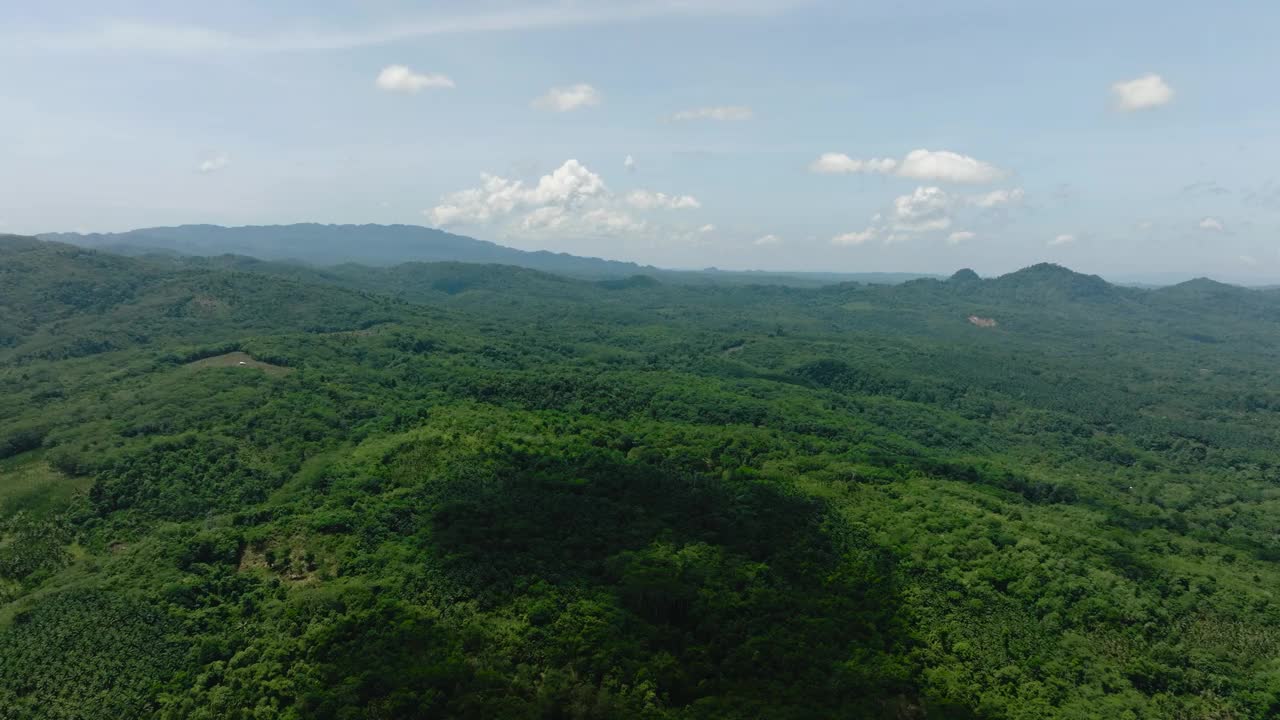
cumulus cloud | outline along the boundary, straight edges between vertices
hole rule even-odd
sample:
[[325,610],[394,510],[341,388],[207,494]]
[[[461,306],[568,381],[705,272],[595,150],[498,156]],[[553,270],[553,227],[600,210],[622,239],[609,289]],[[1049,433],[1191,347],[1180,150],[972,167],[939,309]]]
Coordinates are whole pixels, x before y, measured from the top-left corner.
[[608,208],[595,208],[582,213],[580,222],[581,231],[600,234],[617,234],[638,232],[645,229],[646,225],[643,221],[636,219],[624,211]]
[[624,157],[623,164],[624,169],[630,172],[634,172],[636,168],[636,163],[632,155],[629,154]]
[[664,193],[645,190],[635,190],[628,194],[625,199],[628,205],[635,208],[644,210],[657,208],[674,209],[694,209],[702,207],[700,203],[695,197],[687,195],[668,195]]
[[854,246],[863,244],[875,238],[877,231],[873,228],[867,228],[862,231],[854,232],[849,232],[837,235],[831,239],[830,244],[840,246]]
[[822,174],[849,174],[862,173],[891,174],[896,168],[899,162],[890,158],[883,158],[864,160],[852,158],[845,153],[824,153],[811,163],[809,168],[812,172]]
[[971,240],[976,237],[976,233],[969,231],[954,231],[947,238],[947,244],[952,245],[956,245]]
[[1047,242],[1047,245],[1052,246],[1058,246],[1073,243],[1076,239],[1075,235],[1071,234],[1067,234],[1063,233],[1056,236]]
[[900,196],[894,199],[892,207],[892,230],[902,233],[923,233],[944,230],[951,226],[952,220],[947,214],[952,202],[947,193],[937,186],[917,187],[911,194]]
[[1003,176],[1003,172],[991,165],[971,157],[948,151],[931,151],[924,149],[918,149],[910,152],[899,165],[897,175],[920,180],[929,180],[959,183],[985,183],[997,180]]
[[809,165],[812,172],[824,174],[847,174],[862,173],[891,175],[918,180],[979,184],[993,182],[1003,177],[1005,173],[991,164],[951,151],[933,151],[926,149],[915,149],[900,160],[889,158],[855,159],[843,153],[825,152]]
[[772,234],[767,234],[755,240],[753,244],[757,246],[769,246],[781,244],[782,240],[779,236]]
[[230,163],[230,159],[226,153],[220,153],[215,156],[205,160],[197,166],[197,170],[201,173],[207,174],[219,171],[225,169]]
[[601,97],[598,91],[589,84],[581,83],[566,87],[553,87],[545,94],[532,101],[532,106],[537,109],[558,112],[566,112],[585,107],[598,105],[601,101]]
[[564,207],[558,206],[546,206],[537,208],[530,212],[521,219],[521,227],[525,230],[555,229],[560,227],[569,219]]
[[[636,190],[621,196],[613,194],[600,176],[573,158],[532,183],[483,173],[479,186],[445,194],[436,206],[423,212],[432,224],[439,226],[474,225],[492,225],[502,232],[532,236],[579,237],[621,236],[641,234],[655,238],[694,238],[696,225],[653,225],[643,215],[650,211],[695,209],[702,206],[695,197],[648,190]],[[708,225],[701,232],[710,232]]]
[[699,227],[699,232],[704,234],[714,232],[716,229],[715,225],[711,224],[704,224],[700,229]]
[[376,87],[384,91],[414,94],[424,89],[431,88],[455,88],[454,82],[446,75],[434,73],[416,73],[406,66],[402,65],[389,65],[382,69],[375,80]]
[[753,115],[753,109],[743,106],[715,106],[690,109],[676,112],[669,118],[674,121],[708,120],[725,121],[742,121],[751,119]]
[[568,205],[606,193],[606,187],[600,176],[592,172],[575,159],[570,159],[550,174],[542,176],[534,187],[529,187],[519,180],[513,180],[483,173],[480,187],[464,190],[446,195],[438,206],[426,212],[432,222],[441,226],[456,224],[482,224],[520,209],[548,205]]
[[[859,245],[881,237],[886,244],[906,241],[918,236],[944,231],[953,225],[952,211],[964,205],[963,198],[953,197],[938,186],[919,186],[911,193],[895,197],[885,211],[872,216],[865,230],[840,234],[831,239],[831,244],[843,246]],[[975,236],[969,231],[960,231],[948,237],[948,242],[955,243]]]
[[1131,80],[1115,82],[1111,87],[1112,100],[1115,108],[1123,112],[1129,112],[1153,108],[1167,104],[1173,99],[1174,91],[1158,74],[1150,73]]
[[968,202],[977,207],[987,209],[1014,206],[1020,204],[1024,197],[1024,191],[1020,188],[997,190],[970,198]]
[[1213,232],[1223,232],[1225,229],[1223,222],[1219,219],[1214,217],[1203,217],[1198,224],[1198,227],[1202,230]]
[[533,234],[550,231],[571,235],[617,235],[641,231],[646,227],[644,222],[621,210],[600,207],[582,210],[563,206],[544,206],[533,210],[520,219],[519,228],[522,232]]

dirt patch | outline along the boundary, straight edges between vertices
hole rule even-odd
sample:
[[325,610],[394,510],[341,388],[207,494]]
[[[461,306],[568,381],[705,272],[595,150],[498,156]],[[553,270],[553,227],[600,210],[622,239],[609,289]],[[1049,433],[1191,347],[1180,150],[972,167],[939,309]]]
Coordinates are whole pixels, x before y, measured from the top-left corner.
[[974,315],[968,316],[968,321],[975,326],[986,328],[995,328],[998,324],[996,320],[992,318],[985,318]]
[[269,375],[286,375],[293,372],[292,368],[262,362],[243,352],[233,352],[203,359],[186,364],[188,368],[199,369],[214,367],[228,367],[246,369],[259,370]]

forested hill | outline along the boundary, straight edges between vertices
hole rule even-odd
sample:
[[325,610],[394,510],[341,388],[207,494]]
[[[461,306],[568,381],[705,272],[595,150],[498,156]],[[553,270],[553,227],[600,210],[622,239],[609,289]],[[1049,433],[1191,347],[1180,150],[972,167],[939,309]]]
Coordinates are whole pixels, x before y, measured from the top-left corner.
[[647,271],[590,280],[501,265],[450,263],[315,267],[234,257],[127,257],[24,238],[0,237],[0,718],[299,718],[1270,718],[1280,716],[1280,385],[1273,370],[1280,341],[1280,294],[1198,280],[1159,290],[1123,288],[1049,264],[986,280],[969,271],[890,286],[849,283],[815,288],[674,283]]
[[165,254],[183,256],[236,255],[270,261],[286,261],[319,267],[349,263],[383,266],[412,262],[450,262],[510,265],[586,279],[624,278],[640,273],[662,276],[668,282],[705,284],[773,283],[811,287],[841,281],[895,283],[925,276],[918,273],[789,273],[665,270],[632,263],[543,251],[525,251],[421,226],[405,225],[331,225],[307,223],[288,225],[228,227],[213,225],[190,225],[141,229],[118,233],[48,233],[41,238],[128,255]]

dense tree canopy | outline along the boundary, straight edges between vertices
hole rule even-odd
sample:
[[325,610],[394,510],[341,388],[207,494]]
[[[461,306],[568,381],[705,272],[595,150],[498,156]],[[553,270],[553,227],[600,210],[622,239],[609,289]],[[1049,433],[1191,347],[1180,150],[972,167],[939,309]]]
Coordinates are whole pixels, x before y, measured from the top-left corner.
[[582,281],[499,266],[443,264],[316,269],[235,259],[127,258],[19,238],[0,238],[0,718],[316,718],[1266,718],[1280,715],[1280,535],[1280,388],[1272,369],[1280,341],[1280,294],[1197,281],[1155,291],[1119,287],[1051,265],[985,281],[970,273],[891,286],[844,284],[813,289],[628,280]]

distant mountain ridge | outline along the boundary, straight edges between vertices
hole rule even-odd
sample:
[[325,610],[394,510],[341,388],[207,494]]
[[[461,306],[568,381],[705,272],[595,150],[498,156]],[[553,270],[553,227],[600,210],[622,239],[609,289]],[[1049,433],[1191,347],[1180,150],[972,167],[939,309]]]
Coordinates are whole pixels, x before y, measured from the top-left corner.
[[188,255],[244,255],[265,260],[279,260],[326,266],[352,262],[368,265],[384,266],[410,262],[434,262],[449,261],[505,264],[576,275],[632,275],[656,268],[633,263],[544,251],[525,251],[427,227],[407,225],[333,225],[304,223],[289,225],[227,227],[204,224],[146,228],[118,233],[42,233],[41,238],[125,254],[145,254],[159,251]]
[[656,276],[665,281],[709,281],[723,283],[768,283],[813,286],[850,281],[891,284],[932,276],[926,273],[863,273],[726,271],[710,268],[700,271],[669,270],[635,263],[545,251],[526,251],[422,226],[363,224],[332,225],[304,223],[288,225],[228,227],[204,224],[146,228],[116,233],[44,233],[39,238],[127,255],[244,256],[270,261],[282,261],[322,267],[353,263],[381,268],[409,262],[454,262],[509,265],[585,279],[620,279],[642,274]]

